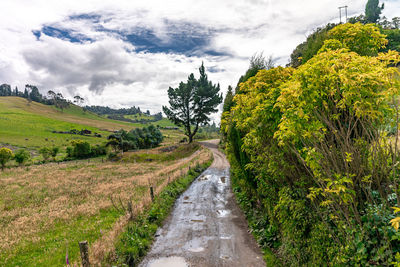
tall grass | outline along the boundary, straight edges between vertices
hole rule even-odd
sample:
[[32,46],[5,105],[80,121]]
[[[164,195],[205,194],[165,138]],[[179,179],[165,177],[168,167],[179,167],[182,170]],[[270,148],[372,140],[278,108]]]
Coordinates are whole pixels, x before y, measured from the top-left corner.
[[[78,241],[87,240],[94,246],[92,258],[101,258],[104,252],[113,249],[113,241],[124,225],[125,215],[116,210],[110,199],[119,200],[124,203],[131,199],[139,211],[144,204],[150,201],[148,192],[149,184],[153,185],[157,194],[168,184],[168,180],[172,180],[182,175],[188,171],[188,166],[209,159],[208,152],[204,151],[191,155],[184,159],[161,162],[145,162],[141,163],[119,162],[89,162],[85,161],[67,162],[60,164],[50,164],[10,169],[0,173],[0,266],[55,266],[64,264],[65,255],[67,248],[71,262],[79,259],[78,246]],[[96,242],[105,238],[103,242]]]

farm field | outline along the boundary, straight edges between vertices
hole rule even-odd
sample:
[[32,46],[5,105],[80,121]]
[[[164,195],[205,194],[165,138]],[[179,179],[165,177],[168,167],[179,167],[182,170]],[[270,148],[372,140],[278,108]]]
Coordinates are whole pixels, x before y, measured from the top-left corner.
[[124,117],[129,119],[136,120],[151,120],[155,117],[144,114],[136,114],[134,115],[124,115]]
[[[168,148],[163,147],[146,151],[124,153],[124,160],[120,162],[104,162],[100,159],[68,162],[59,164],[53,163],[29,167],[12,168],[0,173],[0,237],[0,266],[24,266],[28,265],[47,266],[59,266],[64,264],[67,250],[70,262],[77,262],[79,257],[78,241],[88,240],[90,247],[90,256],[92,264],[100,263],[106,255],[114,250],[114,242],[128,221],[126,214],[117,208],[132,200],[135,211],[139,211],[150,202],[149,191],[149,185],[154,186],[156,194],[162,190],[169,182],[182,176],[188,171],[189,167],[206,162],[212,157],[209,151],[194,144],[176,146]],[[154,155],[148,160],[140,160],[146,153]]]
[[[90,112],[84,112],[80,107],[73,105],[61,111],[52,106],[45,105],[35,102],[28,103],[26,99],[18,97],[0,97],[0,145],[7,145],[12,148],[17,147],[21,147],[36,150],[43,146],[50,146],[55,145],[63,148],[68,145],[71,140],[75,139],[79,139],[87,141],[92,144],[98,144],[106,141],[106,137],[113,131],[121,129],[129,130],[138,127],[144,127],[144,124],[123,122],[108,119]],[[52,133],[52,131],[68,131],[72,129],[80,130],[85,129],[101,134],[101,138],[97,137],[68,134],[64,134]],[[165,142],[170,143],[182,138],[182,132],[174,130],[164,130]],[[164,119],[160,122],[160,126],[172,124]]]
[[[66,145],[67,140],[78,139],[85,140],[93,144],[98,143],[105,140],[106,136],[110,134],[109,131],[132,128],[128,123],[113,121],[91,113],[85,112],[79,107],[72,105],[62,112],[53,107],[34,102],[28,103],[27,100],[19,97],[0,97],[0,143],[14,146],[30,148],[34,149],[43,146],[51,144],[61,146]],[[103,138],[90,137],[75,135],[51,133],[54,131],[68,131],[72,129],[87,129],[101,134]]]

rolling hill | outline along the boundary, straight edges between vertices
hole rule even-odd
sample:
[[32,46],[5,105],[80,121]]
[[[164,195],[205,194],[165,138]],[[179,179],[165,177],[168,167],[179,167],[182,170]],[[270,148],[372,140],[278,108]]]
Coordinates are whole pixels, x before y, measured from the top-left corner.
[[[78,106],[72,105],[62,111],[52,106],[45,105],[35,102],[28,102],[26,99],[18,97],[0,97],[0,146],[5,145],[12,147],[22,147],[36,150],[37,148],[50,145],[65,146],[73,139],[82,139],[94,144],[100,143],[105,141],[110,132],[121,129],[129,130],[136,127],[141,127],[145,126],[144,124],[124,122],[108,119],[90,112],[86,112]],[[68,134],[53,133],[53,131],[62,132],[70,131],[72,129],[81,130],[86,129],[101,135],[101,137],[87,136]],[[152,124],[163,126],[168,126],[172,124],[168,120],[164,119]],[[168,137],[174,136],[178,133],[172,133],[168,131]]]

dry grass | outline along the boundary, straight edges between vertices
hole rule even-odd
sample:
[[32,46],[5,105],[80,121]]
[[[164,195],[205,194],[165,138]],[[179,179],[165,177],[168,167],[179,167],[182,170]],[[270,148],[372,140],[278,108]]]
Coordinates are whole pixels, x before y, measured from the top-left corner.
[[[139,210],[150,201],[148,190],[150,184],[154,185],[156,194],[171,181],[187,172],[190,165],[207,161],[212,156],[207,150],[201,150],[184,159],[166,162],[129,163],[95,162],[88,163],[87,161],[71,162],[60,164],[49,164],[24,168],[17,168],[0,173],[0,251],[5,252],[0,258],[0,264],[10,264],[17,251],[21,252],[24,242],[33,243],[41,241],[43,233],[52,229],[56,223],[72,221],[83,216],[88,217],[98,214],[102,210],[114,208],[111,199],[120,199],[122,203],[127,203],[131,198],[135,209]],[[93,262],[99,262],[105,254],[113,250],[113,241],[127,223],[127,216],[121,214],[111,230],[103,234],[99,241],[94,244],[91,250],[91,257]],[[61,237],[53,238],[62,238],[64,233],[60,233]]]

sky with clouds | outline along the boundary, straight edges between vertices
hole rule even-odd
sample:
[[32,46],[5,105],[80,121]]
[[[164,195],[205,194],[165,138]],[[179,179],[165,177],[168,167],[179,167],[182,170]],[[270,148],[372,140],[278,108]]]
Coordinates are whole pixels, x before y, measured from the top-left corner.
[[[204,61],[210,80],[220,84],[224,93],[229,85],[236,85],[238,79],[247,69],[250,57],[257,52],[272,55],[278,64],[286,65],[293,50],[312,30],[329,22],[339,22],[338,6],[347,5],[349,16],[358,15],[364,11],[366,0],[199,0],[140,1],[136,0],[1,0],[0,8],[0,83],[7,83],[22,89],[26,83],[37,85],[43,94],[52,89],[70,98],[78,94],[86,99],[88,105],[105,105],[116,107],[140,106],[142,110],[157,112],[168,102],[167,87],[175,87],[191,73],[198,75],[198,68]],[[400,0],[386,0],[383,15],[389,18],[400,15]]]

